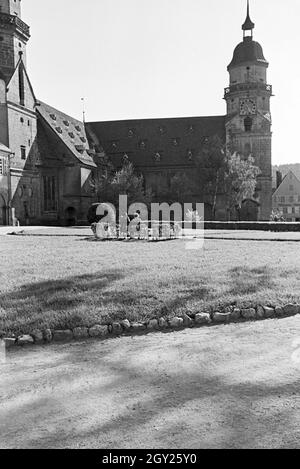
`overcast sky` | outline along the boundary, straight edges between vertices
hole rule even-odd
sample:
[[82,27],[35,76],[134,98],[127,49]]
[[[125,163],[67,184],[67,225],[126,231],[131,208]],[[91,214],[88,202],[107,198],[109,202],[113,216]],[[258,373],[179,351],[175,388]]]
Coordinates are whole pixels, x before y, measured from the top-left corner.
[[[246,15],[246,0],[27,0],[22,0],[23,20],[31,26],[31,37],[28,47],[28,71],[38,99],[42,100],[77,118],[82,118],[81,97],[86,97],[86,117],[88,121],[159,117],[224,115],[226,111],[223,96],[224,89],[228,84],[227,66],[231,60],[234,48],[242,39],[241,27]],[[273,164],[300,162],[300,152],[298,142],[299,129],[300,41],[300,0],[251,0],[251,16],[255,24],[254,37],[263,47],[265,57],[269,61],[268,82],[273,85],[272,111],[273,121]]]

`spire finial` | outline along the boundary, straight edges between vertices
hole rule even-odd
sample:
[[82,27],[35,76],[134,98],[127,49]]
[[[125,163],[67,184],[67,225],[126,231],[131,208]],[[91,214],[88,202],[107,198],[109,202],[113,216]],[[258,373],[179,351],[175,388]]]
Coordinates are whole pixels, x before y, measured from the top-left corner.
[[251,21],[250,14],[249,0],[247,0],[247,16],[245,21],[243,25],[242,24],[242,29],[244,32],[244,39],[245,37],[245,32],[247,31],[251,31],[251,38],[253,35],[253,30],[255,26],[255,24]]

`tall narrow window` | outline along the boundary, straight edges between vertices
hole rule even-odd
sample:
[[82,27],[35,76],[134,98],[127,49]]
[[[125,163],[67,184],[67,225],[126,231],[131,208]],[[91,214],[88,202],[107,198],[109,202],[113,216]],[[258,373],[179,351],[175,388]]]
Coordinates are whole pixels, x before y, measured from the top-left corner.
[[21,158],[22,160],[26,160],[26,147],[24,146],[22,146],[20,147],[21,151]]
[[56,187],[56,181],[55,176],[44,176],[43,180],[44,192],[44,211],[47,212],[52,212],[57,210],[57,206]]
[[19,68],[19,94],[20,104],[21,106],[25,106],[25,96],[24,77],[24,71],[22,62],[21,61]]
[[244,125],[246,133],[247,132],[251,132],[252,128],[253,121],[252,120],[248,115],[244,120]]

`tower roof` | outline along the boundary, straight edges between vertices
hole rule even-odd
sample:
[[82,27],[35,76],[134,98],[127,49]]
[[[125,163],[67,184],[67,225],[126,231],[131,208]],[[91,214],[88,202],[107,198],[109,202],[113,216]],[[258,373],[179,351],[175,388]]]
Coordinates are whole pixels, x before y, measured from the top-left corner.
[[228,67],[228,69],[232,67],[241,65],[248,62],[255,63],[262,65],[268,66],[268,63],[265,58],[262,47],[257,41],[253,41],[251,37],[245,37],[243,41],[235,48],[232,60]]
[[242,29],[243,31],[252,30],[255,28],[255,24],[252,21],[250,17],[249,8],[249,0],[247,0],[247,16],[245,21],[243,25],[242,24]]
[[[247,63],[258,64],[263,65],[267,67],[269,65],[264,56],[262,46],[257,42],[253,40],[253,30],[255,26],[250,17],[249,8],[249,0],[247,0],[247,14],[245,22],[242,26],[242,30],[244,31],[243,37],[243,41],[235,48],[232,60],[228,67],[228,70],[233,67],[241,65]],[[246,31],[251,31],[251,35],[246,35]]]

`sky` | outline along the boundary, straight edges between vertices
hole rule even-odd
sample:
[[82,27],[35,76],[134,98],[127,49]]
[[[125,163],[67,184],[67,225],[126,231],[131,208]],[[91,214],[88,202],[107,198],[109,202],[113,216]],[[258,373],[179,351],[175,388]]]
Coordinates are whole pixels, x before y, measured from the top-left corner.
[[[26,0],[22,0],[22,19],[31,26],[31,35],[27,55],[27,69],[37,98],[76,118],[82,118],[82,97],[85,97],[86,121],[96,121],[143,118],[225,115],[224,88],[230,83],[227,68],[236,46],[242,39],[241,26],[246,16],[246,0]],[[300,101],[299,91],[300,77],[300,30],[299,26],[300,0],[250,0],[250,11],[252,20],[255,24],[254,39],[263,46],[264,54],[270,65],[268,72],[268,83],[274,85],[271,109],[273,121],[273,164],[300,163],[300,153],[297,142]]]

